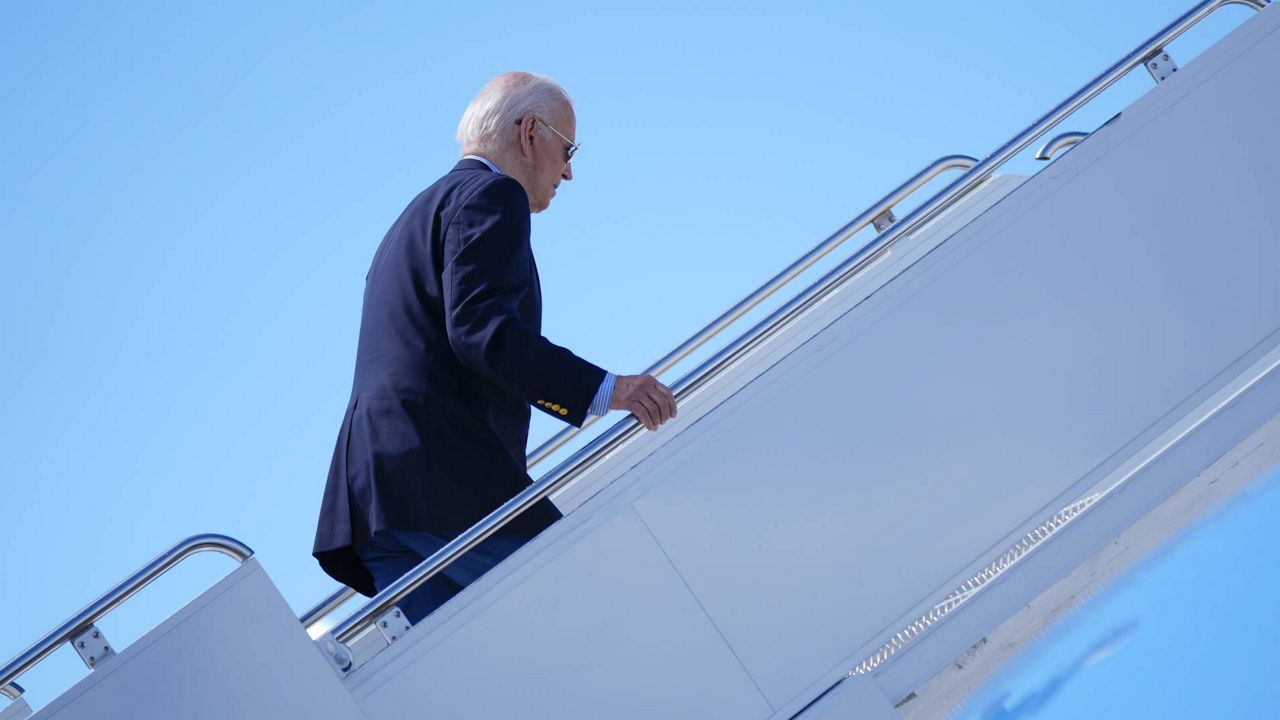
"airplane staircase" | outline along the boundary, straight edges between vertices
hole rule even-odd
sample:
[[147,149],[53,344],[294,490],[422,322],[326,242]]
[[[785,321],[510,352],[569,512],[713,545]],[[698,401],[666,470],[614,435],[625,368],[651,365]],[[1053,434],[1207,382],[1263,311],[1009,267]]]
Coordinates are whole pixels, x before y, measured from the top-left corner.
[[[1269,427],[1280,411],[1280,93],[1280,11],[1264,2],[1209,0],[1193,7],[984,159],[949,155],[929,165],[648,369],[667,373],[744,317],[759,321],[674,381],[681,414],[659,433],[647,433],[630,417],[589,439],[567,429],[530,454],[531,463],[561,459],[533,485],[390,588],[341,619],[329,619],[351,596],[340,590],[297,618],[245,545],[220,535],[195,536],[166,551],[0,669],[1,719],[294,717],[383,720],[399,718],[878,718],[945,716],[916,695],[968,651],[1192,483],[1218,460]],[[551,497],[567,516],[415,627],[401,619],[395,602],[542,497]],[[127,648],[112,648],[97,622],[180,560],[203,550],[224,553],[239,563],[228,575]],[[67,642],[93,672],[33,713],[16,680]],[[1092,132],[1053,133],[1074,112],[1141,65],[1155,87]],[[1172,40],[1227,3],[1258,11],[1194,60],[1180,67],[1166,48]],[[868,226],[878,234],[797,292],[793,282]],[[998,171],[1037,142],[1043,168],[1028,177]],[[908,213],[894,214],[908,196],[947,172],[958,176]],[[761,303],[785,288],[795,294],[771,309]]]

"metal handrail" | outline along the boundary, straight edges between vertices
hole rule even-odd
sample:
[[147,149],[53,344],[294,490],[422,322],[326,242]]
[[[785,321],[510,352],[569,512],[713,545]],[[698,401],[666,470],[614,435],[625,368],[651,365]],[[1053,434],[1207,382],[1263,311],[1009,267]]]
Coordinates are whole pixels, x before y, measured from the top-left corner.
[[[659,375],[667,371],[821,259],[834,249],[913,193],[946,171],[953,169],[967,169],[977,163],[977,159],[962,155],[949,155],[936,160],[883,198],[870,209],[810,250],[643,371],[645,375]],[[566,427],[534,449],[527,457],[527,467],[532,468],[603,416],[589,416],[580,427]],[[865,215],[867,220],[858,223]]]
[[1074,131],[1069,131],[1056,136],[1045,143],[1037,152],[1034,159],[1044,161],[1050,160],[1056,153],[1068,147],[1074,146],[1088,137],[1089,133]]
[[[977,164],[802,292],[672,386],[678,400],[694,393],[733,364],[740,357],[768,340],[833,291],[885,257],[891,247],[901,238],[924,226],[985,181],[998,166],[1002,165],[1115,82],[1220,7],[1229,4],[1241,4],[1260,10],[1270,3],[1265,0],[1207,0],[1192,8],[1111,66]],[[385,589],[332,629],[329,636],[339,644],[347,643],[378,617],[423,583],[529,507],[586,472],[639,432],[641,425],[635,418],[624,418],[544,476]],[[331,649],[338,666],[350,665],[350,653],[340,646]]]
[[342,585],[323,600],[298,617],[305,630],[310,630],[315,624],[339,607],[356,594],[356,590]]
[[[574,480],[642,428],[638,420],[629,416],[589,443],[546,475],[494,511],[379,593],[345,620],[334,626],[329,634],[340,644],[348,642],[377,617],[389,610],[412,591],[529,507]],[[815,285],[809,290],[780,307],[760,323],[675,383],[672,389],[678,401],[685,398],[719,375],[739,357],[773,336],[813,303],[797,309],[797,303],[812,296]],[[893,205],[946,169],[971,167],[978,161],[967,156],[951,155],[937,160],[885,196],[773,279],[794,275],[791,270],[812,257],[806,268],[835,246],[879,218]],[[882,258],[891,242],[901,235],[891,230],[870,242],[838,267],[842,268],[861,259],[858,269],[864,269]],[[341,648],[335,648],[335,660],[339,666],[346,665],[339,657],[351,657]],[[759,290],[774,291],[772,280]],[[832,288],[823,286],[820,292],[824,295]],[[733,308],[720,318],[734,313]]]
[[[859,216],[810,250],[650,366],[641,374],[658,375],[667,371],[821,259],[849,238],[891,210],[898,203],[946,171],[971,167],[979,161],[966,155],[948,155],[934,161],[889,193]],[[531,453],[526,467],[531,468],[596,421],[599,416],[591,416],[579,427],[567,427],[546,441]],[[310,629],[317,622],[356,594],[352,588],[343,587],[338,589],[299,618],[305,628]]]
[[235,539],[220,534],[202,534],[187,538],[171,547],[105,593],[8,663],[0,671],[0,689],[8,686],[18,677],[57,649],[62,643],[67,642],[187,557],[198,553],[211,551],[223,553],[244,564],[254,553],[249,547]]

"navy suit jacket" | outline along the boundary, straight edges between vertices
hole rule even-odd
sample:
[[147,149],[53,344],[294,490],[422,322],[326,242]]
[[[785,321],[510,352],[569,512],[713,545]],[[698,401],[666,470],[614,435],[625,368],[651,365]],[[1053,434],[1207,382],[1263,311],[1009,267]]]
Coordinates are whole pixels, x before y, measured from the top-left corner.
[[[521,184],[475,160],[463,160],[448,174],[416,197],[392,226],[378,247],[366,280],[352,393],[341,424],[321,506],[313,553],[328,575],[366,595],[374,595],[373,580],[351,548],[383,529],[422,531],[452,536],[464,531],[529,485],[525,453],[532,406],[579,427],[606,371],[541,337],[541,290],[530,244],[530,206]],[[562,516],[545,498],[502,531],[531,537]]]

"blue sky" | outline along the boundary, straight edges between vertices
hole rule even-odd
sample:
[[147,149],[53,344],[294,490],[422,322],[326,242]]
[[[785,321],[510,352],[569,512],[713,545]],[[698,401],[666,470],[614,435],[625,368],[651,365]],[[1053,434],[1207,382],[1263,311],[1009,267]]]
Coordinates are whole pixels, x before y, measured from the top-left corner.
[[[349,389],[364,275],[377,242],[408,200],[453,165],[453,130],[466,103],[492,75],[515,68],[550,74],[577,100],[581,155],[553,207],[533,221],[549,337],[617,373],[635,373],[932,159],[957,152],[982,157],[1188,7],[1187,0],[1007,2],[664,4],[601,7],[599,3],[419,3],[31,4],[0,9],[0,153],[0,384],[4,577],[0,590],[0,657],[7,660],[172,542],[198,532],[225,532],[251,545],[287,600],[301,612],[334,587],[309,556],[320,493]],[[208,556],[189,562],[110,616],[103,626],[119,647],[128,643],[227,571],[228,560]],[[67,650],[23,678],[33,704],[41,705],[85,671]],[[1091,130],[1152,85],[1140,70],[1061,128]],[[1250,14],[1232,6],[1171,47],[1182,63]],[[535,442],[558,428],[541,416],[532,427]],[[1035,170],[1025,157],[1013,169]]]

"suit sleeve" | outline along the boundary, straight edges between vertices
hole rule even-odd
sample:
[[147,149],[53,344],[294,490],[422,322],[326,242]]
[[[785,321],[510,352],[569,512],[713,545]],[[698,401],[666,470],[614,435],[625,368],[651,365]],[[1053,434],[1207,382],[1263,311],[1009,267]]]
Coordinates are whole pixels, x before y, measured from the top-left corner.
[[462,363],[514,396],[578,427],[584,422],[590,404],[606,375],[605,371],[539,335],[519,313],[521,301],[531,289],[533,266],[529,241],[530,221],[527,196],[516,180],[502,176],[482,186],[460,206],[444,235],[444,266],[442,272],[447,333],[451,347]]

